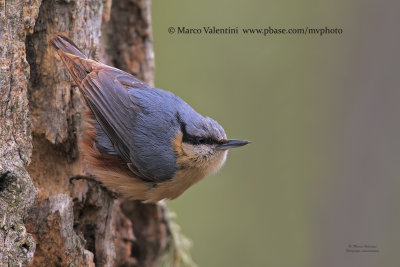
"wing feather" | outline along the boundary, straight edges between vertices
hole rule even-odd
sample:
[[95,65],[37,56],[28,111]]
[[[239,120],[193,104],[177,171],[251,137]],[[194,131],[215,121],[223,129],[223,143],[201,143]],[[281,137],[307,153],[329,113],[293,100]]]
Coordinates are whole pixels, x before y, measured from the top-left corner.
[[[110,139],[116,150],[123,160],[128,163],[133,161],[130,158],[131,151],[130,150],[131,144],[126,140],[131,140],[130,132],[132,132],[134,125],[130,125],[137,115],[127,108],[133,105],[127,91],[119,82],[114,80],[113,77],[104,73],[106,70],[101,71],[88,74],[81,84],[82,90],[90,108],[94,114],[96,119],[106,134]],[[128,100],[132,103],[127,103]]]
[[[172,177],[174,167],[170,170],[166,169],[160,174],[158,165],[154,168],[146,165],[149,163],[144,160],[139,161],[133,150],[135,146],[135,129],[137,133],[137,130],[135,126],[136,120],[144,111],[131,92],[133,90],[155,90],[135,77],[123,71],[97,62],[93,60],[88,59],[70,39],[63,35],[58,35],[49,42],[57,51],[72,77],[78,85],[88,105],[95,117],[102,130],[99,134],[103,140],[99,141],[103,152],[117,154],[125,162],[135,175],[139,174],[140,178],[146,181],[153,182],[165,181]],[[111,143],[114,150],[110,148],[110,143],[106,140],[106,136]]]

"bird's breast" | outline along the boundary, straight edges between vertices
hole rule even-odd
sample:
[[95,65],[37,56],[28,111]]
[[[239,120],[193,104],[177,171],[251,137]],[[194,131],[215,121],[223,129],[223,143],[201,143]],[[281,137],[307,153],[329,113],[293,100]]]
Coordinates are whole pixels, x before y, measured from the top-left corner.
[[179,135],[175,140],[173,145],[177,155],[177,170],[174,175],[170,180],[158,183],[149,190],[146,196],[147,202],[155,202],[165,198],[170,199],[174,199],[179,196],[191,186],[198,182],[204,177],[217,171],[224,163],[228,152],[224,151],[218,152],[212,159],[205,161],[193,161],[195,156],[183,152],[182,147],[181,138]]

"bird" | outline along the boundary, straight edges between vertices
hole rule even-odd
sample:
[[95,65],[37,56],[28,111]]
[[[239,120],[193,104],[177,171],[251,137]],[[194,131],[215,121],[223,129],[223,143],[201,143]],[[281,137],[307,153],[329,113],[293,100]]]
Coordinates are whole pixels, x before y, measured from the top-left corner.
[[60,33],[50,39],[49,44],[54,48],[78,87],[88,107],[88,111],[83,119],[83,136],[78,143],[79,151],[90,172],[94,175],[94,179],[102,184],[108,189],[132,200],[139,200],[145,203],[155,203],[164,199],[175,199],[191,186],[205,177],[219,170],[224,163],[229,149],[246,145],[250,141],[244,140],[227,139],[224,129],[214,119],[202,116],[183,100],[171,92],[155,88],[141,81],[129,73],[88,58],[66,34]]

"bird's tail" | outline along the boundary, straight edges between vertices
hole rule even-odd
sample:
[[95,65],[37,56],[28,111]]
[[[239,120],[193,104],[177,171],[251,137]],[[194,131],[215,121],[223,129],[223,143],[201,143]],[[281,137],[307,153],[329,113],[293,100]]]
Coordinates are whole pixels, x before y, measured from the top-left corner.
[[93,66],[99,63],[92,60],[88,59],[86,55],[75,45],[73,41],[63,34],[59,34],[49,41],[49,42],[55,49],[67,68],[72,77],[79,86],[84,78],[91,72],[93,71]]
[[87,59],[87,56],[76,46],[74,42],[65,35],[63,34],[57,34],[57,36],[53,37],[49,42],[53,47],[57,51],[62,50],[63,52],[71,54],[82,58]]

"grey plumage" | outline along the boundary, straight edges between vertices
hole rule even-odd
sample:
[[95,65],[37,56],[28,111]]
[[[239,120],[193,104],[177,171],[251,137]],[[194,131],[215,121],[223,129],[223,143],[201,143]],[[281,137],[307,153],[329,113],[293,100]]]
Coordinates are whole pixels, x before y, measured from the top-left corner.
[[[129,144],[122,147],[129,147],[128,151],[122,153],[129,154],[129,160],[144,177],[151,181],[163,181],[172,178],[177,168],[176,163],[176,156],[172,144],[173,141],[179,133],[180,125],[177,115],[181,118],[182,122],[186,124],[187,133],[193,136],[205,136],[218,140],[226,137],[223,128],[215,121],[210,118],[206,118],[199,114],[194,109],[181,99],[173,94],[164,90],[147,87],[142,89],[134,88],[128,88],[131,104],[138,108],[133,117],[124,119],[123,117],[114,118],[113,121],[123,119],[124,129],[124,137],[118,141],[130,140]],[[103,147],[107,147],[108,140],[99,131],[98,136],[98,146]],[[116,139],[115,135],[111,134],[112,141]],[[107,154],[113,154],[113,151],[108,150]],[[115,101],[108,105],[114,105]]]
[[[214,120],[208,117],[203,117],[184,101],[170,92],[150,87],[133,76],[123,71],[89,59],[83,54],[69,38],[63,35],[58,35],[49,42],[55,48],[73,78],[78,85],[90,109],[96,120],[93,125],[96,130],[89,130],[85,132],[88,137],[82,144],[83,154],[87,161],[101,181],[111,188],[121,191],[128,197],[153,202],[165,198],[175,198],[185,191],[188,187],[197,182],[205,176],[218,170],[224,163],[228,149],[245,145],[249,141],[241,140],[228,140],[223,128]],[[97,148],[93,149],[93,143]]]
[[[144,180],[158,182],[168,180],[172,178],[177,170],[175,153],[172,144],[180,128],[179,116],[186,127],[187,133],[192,136],[202,136],[217,139],[222,139],[226,137],[222,127],[212,119],[203,117],[185,102],[173,94],[164,90],[152,88],[146,85],[133,87],[129,86],[137,83],[136,78],[122,71],[108,67],[104,67],[100,70],[89,73],[82,82],[83,86],[92,90],[85,90],[84,95],[103,131],[99,131],[96,143],[99,149],[107,154],[115,155],[115,151],[126,163],[131,163]],[[125,88],[120,81],[120,77],[124,78]],[[115,150],[110,149],[110,142]]]

